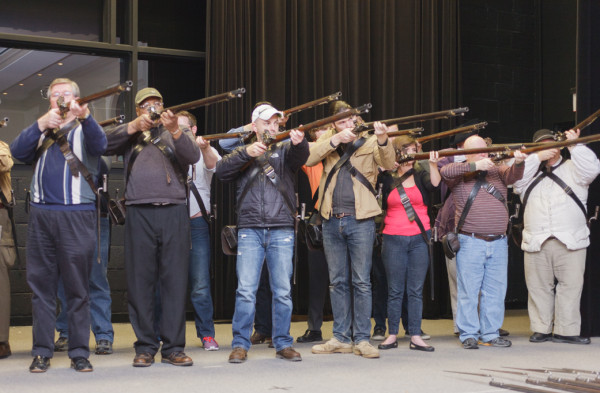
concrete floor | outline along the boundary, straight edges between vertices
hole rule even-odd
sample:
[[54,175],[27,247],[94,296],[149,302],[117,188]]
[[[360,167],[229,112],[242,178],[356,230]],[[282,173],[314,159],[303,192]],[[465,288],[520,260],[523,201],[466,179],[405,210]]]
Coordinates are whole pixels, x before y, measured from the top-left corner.
[[[317,355],[311,353],[311,344],[296,344],[295,348],[303,355],[303,361],[294,363],[276,359],[274,351],[263,344],[251,347],[247,363],[237,365],[229,364],[227,360],[231,347],[231,324],[217,324],[216,338],[221,347],[221,351],[211,352],[204,351],[195,335],[193,321],[187,324],[187,352],[194,360],[193,367],[177,367],[159,362],[148,368],[132,368],[131,363],[134,356],[132,345],[135,339],[130,324],[115,324],[114,354],[105,356],[91,355],[90,359],[95,369],[93,373],[77,373],[69,367],[70,362],[66,353],[56,353],[48,372],[41,374],[29,374],[31,339],[31,326],[11,327],[10,340],[13,356],[0,361],[0,392],[20,393],[29,392],[91,392],[95,393],[148,392],[172,393],[176,391],[193,392],[268,392],[276,391],[313,392],[500,392],[505,390],[487,385],[490,378],[446,373],[445,370],[487,373],[481,368],[500,369],[507,366],[530,368],[563,367],[593,370],[600,370],[600,340],[592,339],[592,344],[585,346],[547,342],[539,344],[528,343],[529,323],[525,310],[508,311],[503,327],[511,332],[512,348],[481,348],[477,350],[464,350],[452,332],[452,320],[423,320],[423,330],[433,337],[429,343],[437,349],[432,353],[408,350],[408,338],[399,339],[399,349],[381,351],[381,359],[365,359],[351,354]],[[524,385],[525,377],[495,373],[497,381]],[[300,336],[306,328],[305,322],[294,322],[290,331],[294,337]],[[322,329],[325,338],[331,337],[332,322],[326,322]]]

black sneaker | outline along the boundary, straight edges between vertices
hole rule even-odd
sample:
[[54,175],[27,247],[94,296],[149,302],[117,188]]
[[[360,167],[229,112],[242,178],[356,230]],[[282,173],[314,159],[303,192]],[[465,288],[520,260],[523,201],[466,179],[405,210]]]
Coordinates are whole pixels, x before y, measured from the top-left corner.
[[478,349],[478,345],[477,341],[473,338],[467,338],[466,340],[462,342],[464,350],[465,349]]
[[500,347],[509,347],[512,345],[511,341],[502,337],[498,337],[486,342],[479,341],[479,345],[487,346]]
[[75,371],[80,372],[89,372],[93,371],[93,367],[89,361],[89,360],[83,357],[78,357],[71,359],[71,368],[75,369]]
[[371,339],[377,341],[381,341],[385,340],[385,329],[379,328],[375,328],[372,336]]
[[30,372],[33,373],[42,373],[47,371],[47,370],[50,366],[50,358],[37,355],[39,356],[34,357],[33,361],[29,368]]
[[56,352],[60,352],[67,351],[68,349],[68,337],[62,337],[62,336],[58,338],[54,345],[54,351]]
[[301,336],[297,338],[297,342],[300,343],[306,343],[319,341],[323,341],[322,335],[321,331],[316,331],[306,330],[306,332]]
[[112,344],[113,343],[106,339],[102,339],[97,341],[96,345],[95,354],[100,355],[106,355],[111,354],[113,353]]

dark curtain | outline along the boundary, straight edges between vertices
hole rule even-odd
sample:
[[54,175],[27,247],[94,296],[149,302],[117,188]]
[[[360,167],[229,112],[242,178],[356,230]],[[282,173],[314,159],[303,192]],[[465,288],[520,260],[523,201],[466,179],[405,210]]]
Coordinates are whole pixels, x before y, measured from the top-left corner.
[[[577,122],[581,121],[600,108],[600,76],[598,72],[600,66],[600,27],[597,22],[600,17],[600,3],[595,0],[579,0],[577,14],[577,84],[576,88],[577,98]],[[585,277],[581,306],[582,316],[582,336],[600,336],[600,285],[598,285],[600,278],[600,224],[597,220],[591,226],[590,244],[587,254]],[[600,206],[600,181],[597,177],[590,187],[587,206],[588,212],[593,213],[597,206]],[[597,121],[583,131],[582,135],[596,134],[600,132],[600,122]],[[588,145],[599,155],[600,151],[600,146],[596,143]]]
[[[365,120],[375,120],[459,107],[458,74],[458,2],[451,0],[234,0],[208,0],[207,60],[207,96],[242,87],[247,88],[243,99],[207,107],[205,133],[223,132],[249,122],[252,108],[256,101],[267,100],[282,110],[339,91],[343,93],[342,99],[355,106],[371,101],[374,110]],[[220,239],[215,239],[215,308],[217,318],[230,318],[233,312],[236,282],[234,258],[223,256],[220,250]],[[214,181],[214,200],[218,205],[216,233],[226,224],[234,224],[234,187]],[[436,274],[437,299],[435,303],[426,304],[425,314],[431,317],[447,312],[447,281],[442,262]],[[288,125],[304,124],[327,115],[325,105],[293,115]],[[425,125],[427,134],[454,126],[455,120],[429,121]]]

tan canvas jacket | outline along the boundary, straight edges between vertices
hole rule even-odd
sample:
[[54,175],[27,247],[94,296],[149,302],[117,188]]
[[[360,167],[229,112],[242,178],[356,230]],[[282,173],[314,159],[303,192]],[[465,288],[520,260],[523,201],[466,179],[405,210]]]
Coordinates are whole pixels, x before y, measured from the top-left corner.
[[[367,178],[374,188],[380,166],[387,170],[394,168],[395,158],[395,152],[390,140],[383,146],[379,146],[376,135],[368,136],[364,131],[360,136],[367,136],[367,140],[350,158],[350,163]],[[327,176],[340,158],[337,152],[330,143],[331,137],[335,135],[335,129],[331,128],[324,134],[310,147],[310,155],[306,163],[307,166],[313,166],[324,160],[323,170],[319,190],[319,199],[321,203],[321,213],[324,219],[330,219],[332,209],[332,198],[338,173],[334,174],[324,196],[323,190]],[[355,207],[356,219],[366,219],[380,214],[381,210],[375,197],[366,187],[353,177],[353,188],[355,200]]]

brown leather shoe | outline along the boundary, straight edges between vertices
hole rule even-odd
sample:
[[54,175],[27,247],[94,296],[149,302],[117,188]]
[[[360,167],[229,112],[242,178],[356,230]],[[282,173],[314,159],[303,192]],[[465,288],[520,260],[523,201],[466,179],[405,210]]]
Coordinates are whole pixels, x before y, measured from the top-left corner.
[[276,358],[278,358],[290,361],[301,361],[302,359],[300,354],[291,347],[287,347],[277,352],[276,353]]
[[161,361],[163,363],[167,363],[178,366],[190,366],[193,364],[193,360],[182,351],[177,351],[165,356],[163,354]]
[[133,364],[132,362],[133,367],[147,367],[151,366],[154,362],[154,355],[153,355],[149,353],[139,353],[134,357]]
[[247,351],[241,347],[237,347],[232,350],[232,351],[229,356],[229,363],[242,363],[246,361],[247,359]]
[[8,342],[0,342],[0,359],[3,359],[8,357],[11,355],[11,351],[10,346]]

